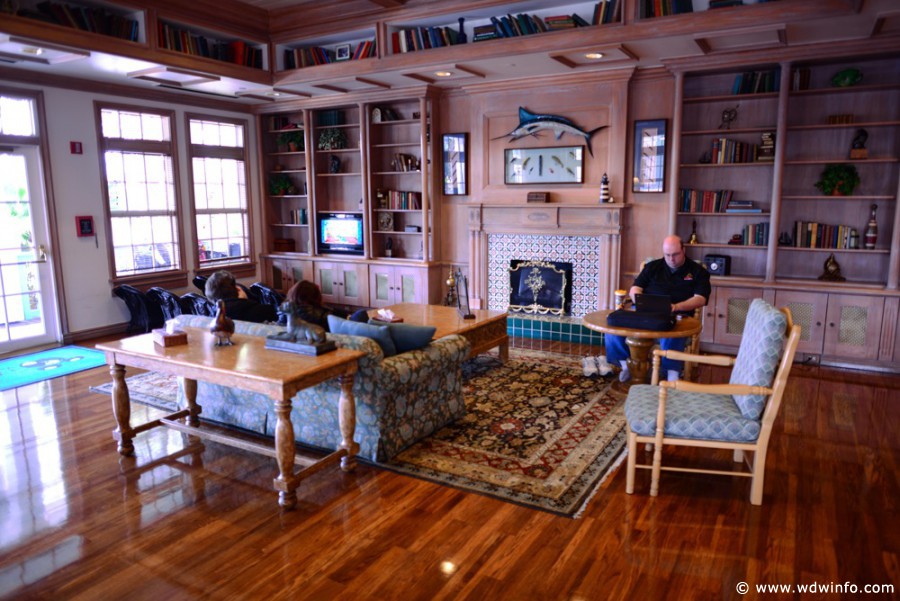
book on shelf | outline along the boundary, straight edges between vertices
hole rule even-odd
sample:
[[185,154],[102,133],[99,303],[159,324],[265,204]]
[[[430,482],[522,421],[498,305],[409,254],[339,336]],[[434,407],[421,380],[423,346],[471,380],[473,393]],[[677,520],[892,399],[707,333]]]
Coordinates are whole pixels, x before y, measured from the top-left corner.
[[780,87],[780,68],[763,71],[750,71],[736,74],[732,90],[732,94],[736,95],[777,92]]
[[716,164],[747,163],[758,161],[758,155],[759,145],[751,143],[734,140],[727,138],[717,138],[712,141],[711,156],[711,163]]
[[759,222],[761,223],[748,224],[744,226],[742,233],[744,246],[765,246],[768,244],[769,228],[769,222]]
[[377,208],[381,209],[396,210],[421,210],[421,193],[413,191],[385,190],[380,189],[376,191],[376,200]]
[[854,238],[858,241],[858,234],[855,228],[847,225],[834,225],[815,222],[805,222],[797,220],[794,225],[794,237],[792,246],[800,248],[847,249],[852,249],[851,242]]
[[733,191],[729,190],[699,190],[688,188],[679,191],[681,201],[680,204],[680,211],[691,213],[720,213],[725,211],[725,207],[731,202]]
[[681,14],[694,12],[692,0],[643,0],[641,7],[641,18],[651,18]]

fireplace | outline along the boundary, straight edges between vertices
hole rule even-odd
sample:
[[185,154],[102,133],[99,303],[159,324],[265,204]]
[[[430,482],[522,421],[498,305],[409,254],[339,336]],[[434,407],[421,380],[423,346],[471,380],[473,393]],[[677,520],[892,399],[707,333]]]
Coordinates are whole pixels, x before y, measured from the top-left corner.
[[523,260],[510,260],[509,275],[509,311],[513,313],[521,313],[545,315],[567,315],[571,313],[572,279],[572,266],[571,262]]
[[592,311],[611,308],[614,301],[614,292],[619,286],[620,236],[622,215],[629,207],[618,203],[588,204],[538,203],[522,204],[491,204],[473,203],[468,206],[471,297],[472,307],[508,311],[510,303],[510,261],[563,261],[571,264],[571,288],[565,313],[555,319],[577,319]]

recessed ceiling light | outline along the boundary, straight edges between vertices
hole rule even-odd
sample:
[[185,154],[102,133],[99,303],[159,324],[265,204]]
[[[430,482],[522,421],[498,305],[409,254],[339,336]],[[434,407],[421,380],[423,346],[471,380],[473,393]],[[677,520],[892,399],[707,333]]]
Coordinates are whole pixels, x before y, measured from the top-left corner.
[[30,46],[24,46],[21,50],[22,53],[37,56],[43,53],[43,49],[38,47]]
[[448,77],[452,76],[452,72],[448,71],[439,71],[435,72],[435,75],[439,77]]
[[585,58],[589,59],[594,60],[602,59],[604,56],[604,54],[599,52],[592,52],[584,54]]

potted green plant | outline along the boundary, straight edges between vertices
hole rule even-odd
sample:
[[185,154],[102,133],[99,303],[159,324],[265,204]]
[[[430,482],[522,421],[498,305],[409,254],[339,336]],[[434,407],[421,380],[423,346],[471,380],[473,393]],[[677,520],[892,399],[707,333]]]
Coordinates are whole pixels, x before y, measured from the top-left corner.
[[320,132],[317,144],[317,148],[320,150],[333,150],[346,148],[346,135],[342,129],[334,128],[326,128]]
[[825,195],[850,195],[859,184],[861,180],[857,171],[856,167],[850,164],[841,163],[827,165],[820,175],[820,180],[814,185]]
[[281,196],[289,193],[294,187],[294,185],[290,178],[287,174],[272,174],[269,179],[269,186],[270,194],[274,196]]
[[284,147],[288,148],[290,152],[304,151],[305,147],[305,142],[303,130],[296,130],[294,131],[288,131],[280,133],[277,138],[277,143],[279,147]]

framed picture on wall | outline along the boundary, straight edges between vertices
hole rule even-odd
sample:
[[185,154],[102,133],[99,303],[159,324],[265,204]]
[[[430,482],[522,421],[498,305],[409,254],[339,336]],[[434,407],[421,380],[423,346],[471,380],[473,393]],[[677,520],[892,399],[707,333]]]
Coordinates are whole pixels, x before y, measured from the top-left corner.
[[505,149],[504,154],[504,184],[510,184],[571,183],[582,183],[584,178],[583,169],[584,146]]
[[443,167],[443,195],[467,195],[467,133],[451,133],[443,135],[442,157]]
[[633,179],[633,192],[664,192],[665,176],[666,132],[667,121],[663,118],[658,120],[635,121]]

